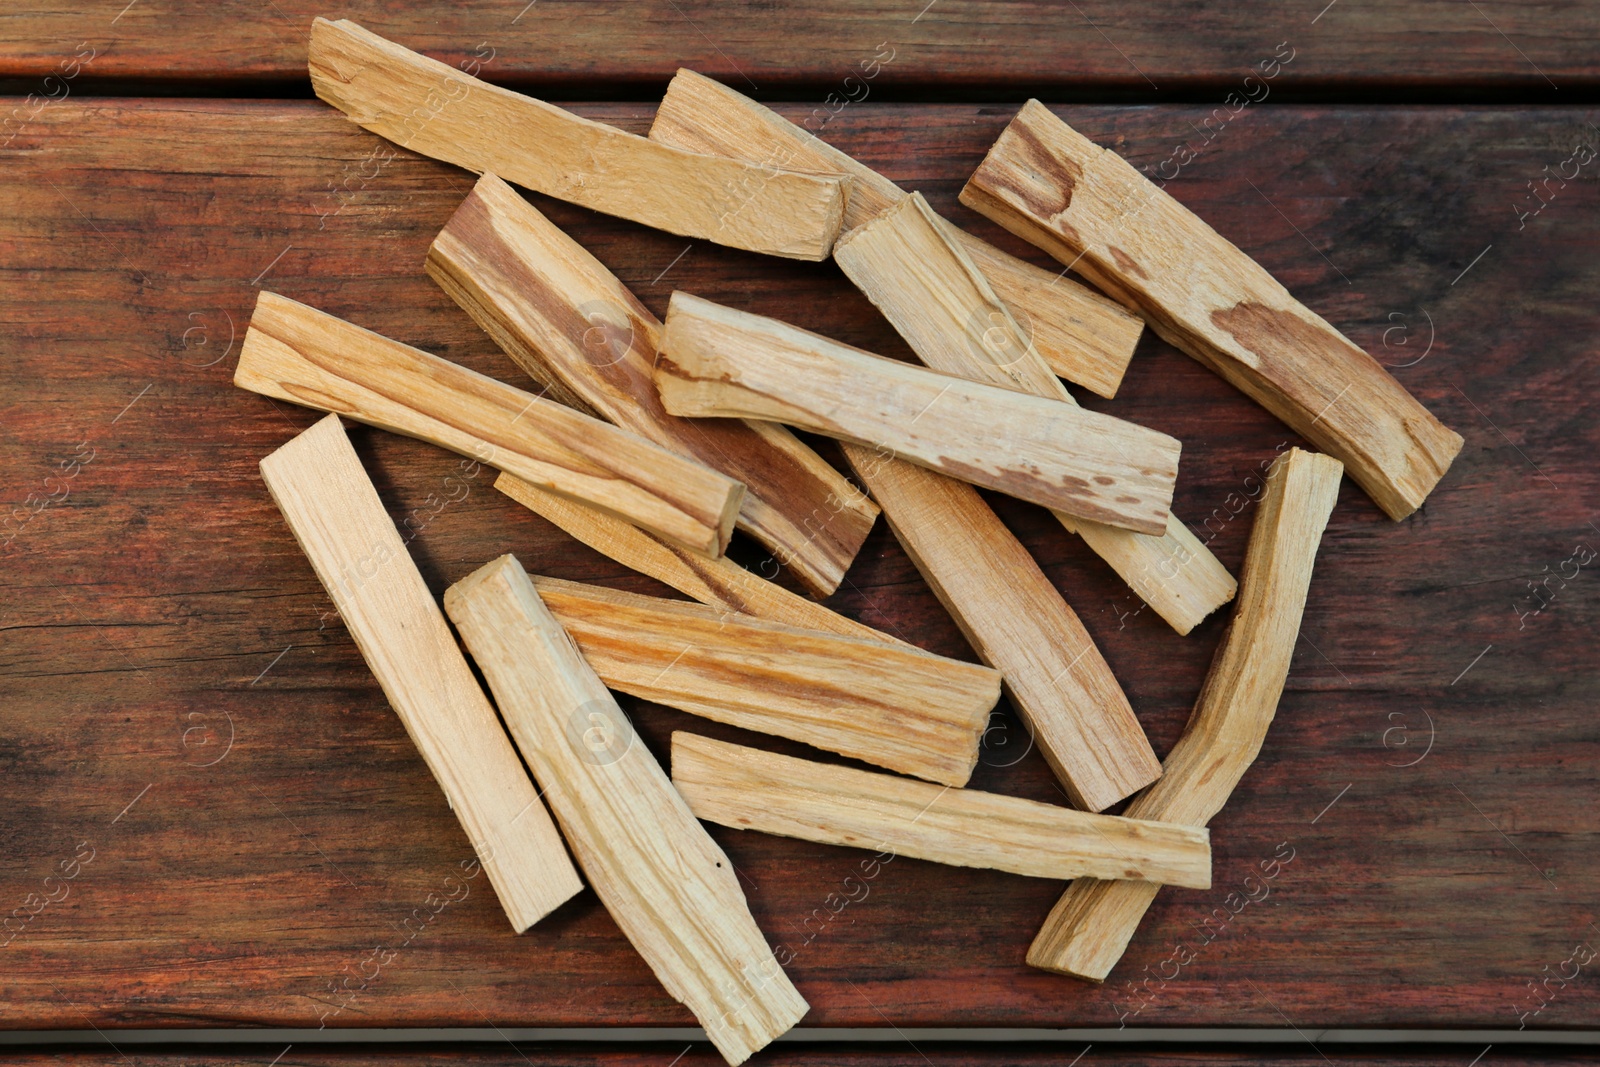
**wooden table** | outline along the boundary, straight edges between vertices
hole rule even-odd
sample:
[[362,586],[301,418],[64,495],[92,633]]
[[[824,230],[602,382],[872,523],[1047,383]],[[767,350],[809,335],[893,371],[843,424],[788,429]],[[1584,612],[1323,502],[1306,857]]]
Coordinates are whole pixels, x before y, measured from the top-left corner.
[[[1060,885],[898,858],[851,904],[837,894],[857,857],[843,849],[712,829],[737,865],[759,924],[796,955],[788,971],[813,1006],[806,1026],[1592,1028],[1600,1025],[1596,976],[1541,986],[1583,942],[1600,947],[1595,637],[1600,611],[1599,159],[1534,200],[1527,184],[1557,171],[1594,129],[1600,11],[1550,4],[1240,6],[1214,10],[1041,3],[811,4],[450,6],[355,3],[341,13],[450,62],[491,55],[485,76],[567,100],[582,114],[643,133],[671,69],[682,62],[806,117],[880,41],[896,50],[868,99],[831,118],[824,135],[1010,251],[1049,261],[955,203],[956,192],[1025,95],[1038,94],[1087,136],[1154,167],[1185,142],[1201,151],[1167,188],[1378,359],[1467,443],[1424,510],[1396,525],[1347,482],[1323,545],[1288,688],[1261,758],[1214,826],[1215,889],[1163,891],[1122,963],[1101,988],[1026,968],[1022,956]],[[83,13],[36,2],[0,21],[11,120],[0,132],[0,481],[11,516],[0,574],[0,904],[19,909],[53,872],[77,870],[68,893],[0,940],[0,1018],[6,1028],[690,1026],[589,892],[518,938],[485,885],[436,913],[429,898],[472,851],[265,492],[255,464],[316,416],[231,387],[232,368],[256,292],[267,287],[521,386],[527,379],[420,270],[426,246],[471,186],[467,174],[389,146],[320,103],[304,97],[305,4],[195,8],[118,2]],[[575,543],[477,478],[463,498],[445,482],[457,458],[417,442],[361,428],[351,434],[435,593],[505,550],[543,573],[650,593],[664,590]],[[909,353],[835,268],[741,254],[534,198],[660,314],[676,286],[890,354]],[[1116,400],[1080,399],[1184,440],[1176,508],[1236,571],[1253,516],[1239,491],[1292,433],[1219,379],[1150,335]],[[1161,753],[1179,733],[1226,619],[1179,638],[1041,510],[998,498],[994,503],[1087,622]],[[953,625],[881,523],[832,605],[941,654],[970,655]],[[1008,710],[992,730],[974,786],[1059,803],[1051,776]],[[1246,109],[1206,142],[1198,127],[1220,99],[1285,39],[1296,52],[1264,104]],[[1294,858],[1186,967],[1171,957],[1263,857]],[[740,732],[632,701],[641,737],[659,755],[675,727],[733,738]],[[943,1062],[979,1062],[1000,1053],[947,1048]],[[792,1047],[765,1062],[822,1062]],[[649,1057],[597,1048],[596,1063]],[[462,1049],[460,1063],[516,1060]],[[398,950],[372,977],[373,948]]]

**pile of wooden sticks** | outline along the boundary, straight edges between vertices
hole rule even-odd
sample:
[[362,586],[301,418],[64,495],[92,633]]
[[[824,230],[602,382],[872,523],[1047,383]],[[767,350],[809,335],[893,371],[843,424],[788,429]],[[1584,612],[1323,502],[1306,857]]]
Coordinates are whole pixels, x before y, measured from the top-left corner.
[[[1395,520],[1419,507],[1462,445],[1370,358],[1159,187],[1031,101],[1009,125],[964,189],[961,201],[1078,270],[1099,292],[1011,257],[941,218],[922,200],[737,92],[682,70],[645,138],[485,83],[344,21],[316,20],[309,62],[316,93],[369,131],[482,176],[428,252],[426,270],[543,388],[536,396],[269,292],[260,295],[234,378],[239,387],[332,413],[261,462],[267,486],[474,845],[515,930],[523,931],[582,888],[576,865],[673,997],[689,1006],[730,1064],[740,1062],[795,1024],[808,1009],[754,923],[731,865],[700,822],[1072,882],[1027,954],[1031,965],[1098,981],[1116,964],[1160,884],[1210,886],[1210,821],[1256,755],[1282,692],[1316,554],[1344,470]],[[499,470],[498,488],[589,545],[693,598],[668,601],[531,575],[510,554],[489,562],[434,601],[344,433],[340,416],[433,442]],[[1291,449],[1273,463],[1238,583],[1170,510],[1181,445],[1172,437],[1076,406],[1060,379],[1112,397],[1144,323],[1265,406],[1323,453]],[[506,183],[684,235],[784,257],[836,261],[927,366],[888,360],[773,319],[676,292],[661,323],[603,266]],[[1045,505],[1181,634],[1237,596],[1233,618],[1182,739],[1161,763],[1083,624],[974,487]],[[880,511],[985,667],[929,654],[753,574],[723,557],[735,526],[758,540],[817,598],[837,588]],[[1003,686],[1076,809],[964,789]],[[669,777],[633,733],[613,690],[840,754],[896,775],[789,757],[676,732]],[[838,438],[855,482],[831,467],[786,427]],[[465,661],[456,634],[487,679],[492,705]],[[1133,795],[1124,817],[1098,814]]]

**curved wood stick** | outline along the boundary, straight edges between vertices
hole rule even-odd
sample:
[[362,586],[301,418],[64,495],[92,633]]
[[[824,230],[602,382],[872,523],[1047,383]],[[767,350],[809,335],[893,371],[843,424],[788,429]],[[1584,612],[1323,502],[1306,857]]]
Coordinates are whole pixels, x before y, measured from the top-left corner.
[[[949,229],[915,192],[841,236],[834,249],[835,261],[899,332],[922,361],[934,370],[1077,405],[1075,400],[1039,355],[1036,339],[1022,329],[962,247],[949,238]],[[1054,514],[1067,530],[1076,533],[1129,584],[1132,589],[1182,635],[1234,596],[1237,584],[1224,567],[1181,521],[1170,514],[1163,534],[1140,533],[1073,517],[1058,510]]]
[[671,297],[655,379],[665,408],[674,414],[768,419],[869,447],[887,447],[905,459],[952,477],[1085,518],[1148,533],[1165,532],[1181,444],[1169,435],[1068,404],[941,373],[873,354],[770,318],[719,305],[680,291]]
[[1015,797],[973,790],[945,788],[900,777],[800,759],[681,732],[672,733],[672,780],[698,818],[735,829],[751,830],[828,844],[875,849],[949,865],[995,869],[1025,876],[1058,879],[1090,876],[1210,888],[1211,858],[1208,830],[1085,812]]
[[512,475],[501,472],[493,486],[592,549],[636,571],[653,578],[703,604],[793,626],[910,647],[915,647],[889,634],[871,628],[751,572],[726,557],[710,558],[675,547],[632,525],[589,506],[550,493]]
[[489,683],[512,734],[546,796],[579,863],[607,909],[672,997],[688,1006],[729,1064],[738,1064],[797,1023],[809,1007],[786,976],[751,915],[732,863],[699,823],[609,693],[543,602],[518,561],[509,554],[487,564],[447,590],[444,605]]
[[[757,102],[720,83],[686,69],[678,69],[650,127],[650,139],[694,151],[801,170],[848,175],[852,180],[843,226],[856,227],[907,195],[892,181]],[[1013,315],[1025,321],[1030,339],[1054,373],[1107,398],[1115,395],[1144,327],[1143,321],[1113,301],[1056,271],[1047,271],[1008,254],[941,218],[953,240],[970,256]]]
[[[1234,618],[1219,648],[1185,731],[1166,759],[1161,779],[1127,806],[1127,817],[1204,827],[1223,806],[1261,747],[1284,687],[1298,633],[1318,545],[1336,500],[1343,467],[1336,459],[1292,448],[1271,469],[1247,550]],[[1055,906],[1029,950],[1027,962],[1035,967],[1102,982],[1122,954],[1155,895],[1155,886],[1081,878],[1071,884]]]
[[1000,693],[1000,675],[992,669],[903,646],[784,625],[694,603],[640,595],[546,577],[534,577],[535,588],[607,687],[709,719],[801,742],[903,773],[952,786],[965,786],[977,761],[979,744]]
[[962,191],[961,202],[1069,264],[1127,306],[1139,309],[1162,337],[1232,383],[1312,443],[1345,464],[1352,477],[1392,519],[1404,519],[1423,503],[1461,448],[1462,438],[1439,422],[1370,356],[1297,300],[1263,268],[1120,157],[1077,133],[1036,100],[1030,100],[1004,131]]
[[878,508],[787,428],[771,423],[721,419],[681,419],[665,412],[650,377],[663,327],[613,273],[500,179],[486,173],[431,245],[426,264],[428,272],[530,376],[548,384],[561,400],[739,480],[746,486],[738,522],[817,597],[834,593],[875,521]]
[[474,458],[560,494],[590,503],[694,552],[720,557],[730,537],[743,493],[743,484],[624,430],[276,294],[261,292],[239,355],[233,383],[242,388],[415,437]]
[[579,116],[552,105],[488,83],[380,37],[349,20],[331,21],[318,17],[312,27],[308,68],[316,95],[365,128],[411,150],[479,173],[492,172],[535,191],[671,232],[757,252],[805,260],[826,260],[842,222],[848,180],[834,175],[803,174],[677,149]]

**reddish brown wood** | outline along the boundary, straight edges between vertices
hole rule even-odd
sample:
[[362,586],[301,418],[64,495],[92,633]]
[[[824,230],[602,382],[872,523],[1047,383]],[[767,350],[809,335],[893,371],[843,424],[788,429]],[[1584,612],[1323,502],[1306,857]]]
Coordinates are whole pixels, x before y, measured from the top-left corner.
[[[777,1044],[762,1052],[762,1067],[973,1067],[997,1063],[1026,1067],[1063,1067],[1081,1054],[1083,1067],[1204,1067],[1259,1064],[1277,1067],[1325,1067],[1329,1062],[1356,1067],[1460,1067],[1483,1049],[1483,1043],[1451,1046],[1391,1046],[1384,1048],[1321,1045],[1324,1055],[1307,1043],[1227,1045],[1197,1049],[1157,1046],[1131,1047],[1086,1040],[1047,1045],[1027,1042],[935,1044],[919,1039],[842,1045],[831,1043]],[[663,1067],[714,1067],[724,1062],[708,1045],[666,1041],[631,1044],[588,1045],[510,1042],[460,1044],[391,1044],[344,1047],[285,1042],[261,1045],[262,1051],[241,1050],[238,1046],[190,1046],[147,1053],[115,1036],[127,1059],[115,1051],[42,1049],[8,1053],[6,1062],[24,1067],[63,1063],[102,1067],[254,1067],[430,1067],[459,1064],[463,1067]],[[1507,1048],[1497,1045],[1485,1063],[1498,1067],[1542,1067],[1593,1062],[1584,1050]]]
[[[97,50],[84,78],[129,77],[194,87],[239,84],[250,78],[304,84],[310,22],[319,15],[348,17],[391,39],[450,63],[481,66],[492,81],[559,92],[565,99],[593,99],[594,87],[631,90],[637,99],[657,97],[680,64],[759,94],[797,94],[822,109],[826,93],[857,102],[868,93],[977,88],[1012,100],[1056,91],[1115,90],[1134,98],[1186,92],[1259,94],[1337,89],[1464,91],[1513,88],[1562,102],[1562,94],[1600,85],[1600,14],[1590,5],[1552,0],[1451,5],[1428,0],[1384,4],[1346,0],[1288,7],[1263,1],[1221,5],[1116,3],[1060,4],[1045,0],[897,0],[867,3],[839,0],[777,5],[750,0],[683,0],[642,6],[622,0],[569,5],[545,2],[359,0],[333,10],[319,0],[279,0],[261,5],[236,0],[187,8],[178,20],[158,5],[111,3],[89,9],[61,0],[22,0],[0,25],[0,76],[45,77],[82,42]],[[1293,58],[1270,83],[1244,82],[1282,41]],[[38,91],[59,96],[59,84]]]
[[[1017,1067],[1062,1067],[1081,1054],[1083,1067],[1203,1067],[1259,1064],[1277,1067],[1325,1067],[1329,1062],[1356,1067],[1462,1067],[1484,1044],[1379,1048],[1321,1045],[1328,1059],[1304,1041],[1294,1045],[1223,1045],[1199,1050],[1169,1047],[1122,1047],[1104,1042],[1078,1041],[1047,1045],[1026,1042],[933,1044],[920,1039],[842,1045],[831,1043],[779,1044],[764,1051],[760,1063],[765,1067],[972,1067],[1000,1062]],[[631,1044],[590,1045],[511,1042],[460,1044],[392,1044],[343,1047],[286,1042],[262,1045],[259,1052],[232,1046],[196,1046],[145,1053],[118,1034],[116,1039],[127,1058],[112,1050],[8,1050],[7,1064],[30,1067],[62,1063],[102,1067],[260,1067],[430,1067],[459,1064],[463,1067],[663,1067],[714,1067],[725,1062],[708,1045],[666,1041]],[[1583,1050],[1553,1049],[1532,1050],[1496,1047],[1487,1063],[1497,1067],[1544,1067],[1593,1062]]]
[[[5,153],[0,175],[0,485],[11,522],[0,578],[0,903],[8,915],[76,861],[78,876],[0,951],[0,1021],[38,1027],[265,1024],[316,1027],[344,984],[369,983],[326,1025],[689,1025],[589,893],[516,938],[481,883],[433,914],[471,850],[269,501],[254,465],[316,416],[231,388],[232,361],[258,285],[271,288],[522,387],[529,382],[421,271],[426,247],[470,188],[468,176],[387,146],[317,103],[67,101],[47,107]],[[1597,362],[1600,214],[1593,162],[1517,228],[1527,182],[1558,168],[1587,130],[1571,111],[1280,108],[1247,111],[1185,168],[1168,189],[1380,360],[1468,443],[1420,514],[1395,525],[1348,484],[1324,540],[1288,688],[1261,756],[1213,827],[1215,889],[1164,893],[1102,989],[1025,968],[1022,956],[1060,885],[895,859],[841,908],[860,853],[713,829],[738,867],[758,923],[795,956],[787,968],[821,1026],[1299,1025],[1516,1026],[1537,980],[1587,938],[1600,889],[1594,629],[1600,622],[1600,567],[1565,562],[1600,549]],[[435,593],[504,550],[548,574],[662,595],[667,591],[576,545],[488,485],[491,473],[421,443],[361,428],[351,435]],[[1116,401],[1085,404],[1176,435],[1186,444],[1176,507],[1230,569],[1241,563],[1260,466],[1290,434],[1198,364],[1149,339]],[[540,200],[659,316],[672,286],[766,312],[870,350],[904,354],[891,329],[831,266],[787,263],[710,247]],[[1043,511],[991,498],[1082,615],[1161,754],[1181,730],[1227,613],[1178,638]],[[828,128],[841,146],[1009,250],[1028,251],[955,205],[955,194],[1013,108],[867,105],[845,110]],[[965,654],[956,631],[886,531],[876,530],[832,606],[942,654]],[[1206,111],[1070,107],[1060,113],[1086,135],[1157,167]],[[1044,764],[1002,714],[973,786],[1060,802]],[[1185,966],[1165,962],[1286,841],[1296,857]],[[817,754],[628,701],[643,741],[660,756],[674,727],[813,757]],[[1589,972],[1546,996],[1533,1028],[1600,1025]],[[642,132],[650,108],[616,103],[582,112]],[[66,492],[24,525],[10,508]],[[759,568],[765,555],[736,537],[735,556]]]

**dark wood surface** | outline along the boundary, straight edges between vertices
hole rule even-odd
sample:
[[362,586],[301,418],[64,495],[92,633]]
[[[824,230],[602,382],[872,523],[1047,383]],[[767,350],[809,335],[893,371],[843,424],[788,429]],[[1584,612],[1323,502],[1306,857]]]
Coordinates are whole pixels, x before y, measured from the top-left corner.
[[[1331,1062],[1356,1067],[1463,1067],[1471,1061],[1487,1067],[1538,1067],[1593,1062],[1584,1050],[1485,1048],[1483,1043],[1449,1046],[1331,1047],[1332,1061],[1305,1042],[1293,1046],[1237,1045],[1204,1050],[1082,1042],[1045,1046],[1027,1043],[935,1045],[910,1041],[864,1045],[781,1045],[768,1048],[757,1061],[764,1067],[970,1067],[1001,1062],[1018,1067],[1204,1067],[1257,1063],[1288,1067],[1324,1067]],[[492,1045],[389,1045],[348,1048],[287,1043],[261,1044],[259,1052],[220,1045],[146,1051],[123,1042],[116,1049],[71,1051],[71,1062],[90,1067],[371,1067],[422,1067],[443,1062],[471,1067],[711,1067],[725,1063],[709,1046],[667,1042],[605,1047],[503,1043]],[[21,1067],[61,1062],[60,1049],[7,1050],[6,1063]]]
[[[94,53],[81,75],[90,86],[127,78],[186,91],[286,91],[305,96],[307,27],[315,16],[344,17],[451,63],[487,60],[486,77],[574,99],[603,90],[638,99],[656,99],[678,65],[729,80],[743,91],[820,100],[828,90],[859,98],[860,87],[841,83],[882,48],[892,57],[870,88],[881,94],[941,92],[952,98],[1120,92],[1139,100],[1248,88],[1243,81],[1285,41],[1294,58],[1268,88],[1280,94],[1406,93],[1454,96],[1512,91],[1555,105],[1600,85],[1600,7],[1575,0],[1402,0],[1306,0],[1294,3],[1062,3],[1051,0],[808,0],[804,3],[692,0],[565,2],[558,0],[431,0],[401,5],[387,0],[359,0],[331,7],[316,0],[213,0],[209,2],[12,0],[0,21],[0,78],[41,79],[86,47]],[[59,95],[60,87],[26,84],[19,91]]]
[[[7,910],[66,888],[0,950],[0,1018],[9,1026],[690,1025],[588,892],[525,935],[513,936],[487,886],[434,915],[425,903],[471,850],[263,489],[255,463],[316,416],[231,388],[231,369],[256,291],[264,286],[522,386],[527,380],[420,271],[425,247],[470,187],[466,174],[389,147],[316,102],[66,101],[44,108],[10,146],[0,175],[0,482],[8,509],[66,496],[7,529],[0,603],[0,887]],[[1163,891],[1122,964],[1102,989],[1025,968],[1022,957],[1059,884],[896,859],[870,882],[868,897],[831,914],[864,853],[718,829],[768,938],[795,951],[790,973],[813,1007],[807,1026],[1160,1025],[1511,1027],[1540,1003],[1528,986],[1561,971],[1581,941],[1598,947],[1597,892],[1596,559],[1551,583],[1537,615],[1527,585],[1597,550],[1597,163],[1518,228],[1526,183],[1569,157],[1588,116],[1563,110],[1277,107],[1244,112],[1168,188],[1380,359],[1468,444],[1419,515],[1395,525],[1347,482],[1324,541],[1293,669],[1273,734],[1215,829],[1215,889]],[[455,503],[457,457],[378,431],[351,434],[435,592],[507,549],[538,571],[646,592],[663,590],[571,542],[476,479]],[[541,200],[541,207],[616,270],[658,315],[675,285],[895,355],[906,350],[832,266],[783,263],[674,237]],[[1291,434],[1193,361],[1147,338],[1116,401],[1083,400],[1184,440],[1177,509],[1236,568],[1249,530],[1248,478]],[[1043,512],[1001,499],[999,508],[1086,620],[1161,752],[1179,733],[1224,621],[1176,637]],[[1012,112],[1008,106],[864,104],[834,118],[829,137],[1011,250],[1024,249],[955,205],[955,193]],[[881,524],[833,604],[942,654],[966,654],[956,630]],[[1160,164],[1208,108],[1062,107],[1066,120],[1140,164]],[[1059,802],[1044,765],[1008,716],[973,785]],[[1294,860],[1183,968],[1162,962],[1263,861],[1292,848]],[[1594,1027],[1600,1006],[1591,963],[1582,978],[1551,982],[1528,1026]],[[659,754],[674,727],[734,738],[739,732],[631,701],[643,740]],[[642,131],[651,108],[607,103],[582,113]],[[396,954],[349,997],[376,946]]]

